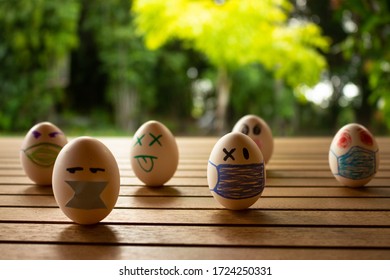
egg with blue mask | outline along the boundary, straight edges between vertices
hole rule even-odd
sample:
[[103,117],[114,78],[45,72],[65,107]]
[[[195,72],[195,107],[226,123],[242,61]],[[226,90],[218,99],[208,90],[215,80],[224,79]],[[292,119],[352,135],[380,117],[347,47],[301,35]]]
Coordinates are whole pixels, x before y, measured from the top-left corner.
[[214,146],[210,154],[207,169],[207,179],[209,188],[215,200],[227,209],[236,210],[246,209],[252,205],[260,198],[265,186],[266,175],[264,161],[261,151],[252,139],[248,136],[239,132],[231,132],[220,138]]
[[330,146],[328,159],[331,171],[334,176],[342,185],[350,187],[362,187],[372,180],[377,172],[379,165],[379,148],[375,139],[368,129],[359,124],[352,123],[344,126],[337,132],[332,141]]

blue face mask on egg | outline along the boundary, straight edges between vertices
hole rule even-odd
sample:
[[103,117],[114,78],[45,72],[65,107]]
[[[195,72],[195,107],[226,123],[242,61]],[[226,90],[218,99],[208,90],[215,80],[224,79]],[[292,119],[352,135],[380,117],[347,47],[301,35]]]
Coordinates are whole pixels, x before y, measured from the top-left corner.
[[256,164],[224,164],[216,165],[209,161],[210,164],[217,168],[218,178],[216,185],[212,190],[219,195],[225,198],[230,199],[242,199],[254,197],[262,193],[265,185],[264,172],[264,163]]
[[354,146],[345,154],[337,157],[338,165],[338,172],[336,175],[355,180],[358,180],[370,177],[376,172],[376,152],[365,149],[358,146]]

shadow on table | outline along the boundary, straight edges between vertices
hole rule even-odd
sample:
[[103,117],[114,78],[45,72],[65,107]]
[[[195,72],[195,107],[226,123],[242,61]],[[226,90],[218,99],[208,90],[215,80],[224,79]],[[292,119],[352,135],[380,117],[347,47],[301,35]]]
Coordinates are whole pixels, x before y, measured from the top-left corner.
[[58,246],[58,254],[61,259],[72,259],[76,260],[80,259],[117,259],[121,254],[121,249],[118,245],[119,239],[115,230],[108,225],[101,224],[85,225],[72,224],[65,228],[60,234],[58,240],[62,241]]

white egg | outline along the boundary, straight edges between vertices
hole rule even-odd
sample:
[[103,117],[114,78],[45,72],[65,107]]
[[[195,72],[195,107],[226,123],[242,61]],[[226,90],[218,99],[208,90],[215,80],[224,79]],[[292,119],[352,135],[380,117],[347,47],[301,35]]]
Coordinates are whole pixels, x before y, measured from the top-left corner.
[[135,133],[132,141],[130,157],[132,169],[137,177],[148,186],[162,186],[173,176],[176,171],[178,165],[179,155],[178,147],[174,136],[166,126],[157,121],[148,121],[141,126]]
[[118,198],[120,186],[120,175],[117,163],[111,151],[102,143],[98,140],[90,137],[80,137],[74,139],[64,146],[58,156],[54,166],[53,175],[53,191],[56,202],[65,215],[75,222],[81,224],[93,224],[97,223],[103,219],[111,212],[115,205]]
[[377,142],[373,136],[364,126],[354,123],[343,126],[336,134],[331,143],[329,153],[329,164],[331,171],[337,180],[344,186],[357,187],[363,186],[369,182],[375,175],[379,166],[379,150]]
[[273,153],[274,146],[274,142],[271,129],[265,121],[261,118],[255,115],[246,115],[237,121],[233,128],[232,132],[241,132],[249,136],[257,145],[260,149],[263,155],[265,163],[268,163]]
[[264,161],[260,150],[252,139],[245,135],[239,132],[231,132],[220,138],[213,148],[210,155],[207,170],[207,179],[210,190],[214,198],[223,206],[229,209],[235,210],[246,209],[255,203],[260,197],[264,189],[266,176]]
[[41,122],[32,127],[27,133],[22,143],[20,154],[21,163],[25,173],[31,180],[40,185],[51,185],[52,181],[52,175],[54,163],[62,147],[67,143],[67,139],[62,131],[55,125],[49,122]]

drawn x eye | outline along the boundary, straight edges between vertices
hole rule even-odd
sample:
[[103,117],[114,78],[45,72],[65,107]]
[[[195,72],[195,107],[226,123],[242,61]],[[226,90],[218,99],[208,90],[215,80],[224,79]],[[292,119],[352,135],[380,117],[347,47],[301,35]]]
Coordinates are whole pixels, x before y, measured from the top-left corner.
[[[148,134],[152,137],[152,141],[149,144],[149,146],[151,146],[156,143],[158,143],[161,147],[162,145],[159,139],[163,136],[161,134],[156,136],[152,133],[150,133]],[[144,133],[141,137],[136,136],[136,144],[135,142],[134,146],[138,145],[142,146],[142,139],[143,139],[145,135]]]
[[161,141],[160,143],[159,138],[163,137],[162,136],[161,134],[157,136],[155,136],[151,133],[148,134],[154,139],[150,142],[149,146],[151,146],[155,143],[157,142],[160,146],[162,146]]
[[235,159],[233,155],[234,151],[235,153],[236,148],[234,148],[229,151],[226,150],[226,148],[224,148],[223,151],[225,153],[225,157],[222,159],[225,161],[227,161],[227,159],[231,158],[232,160],[236,160]]
[[136,138],[136,143],[134,145],[135,147],[138,143],[141,147],[142,145],[142,140],[145,135],[144,133],[143,135],[139,137],[137,135]]

